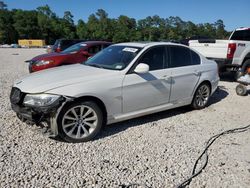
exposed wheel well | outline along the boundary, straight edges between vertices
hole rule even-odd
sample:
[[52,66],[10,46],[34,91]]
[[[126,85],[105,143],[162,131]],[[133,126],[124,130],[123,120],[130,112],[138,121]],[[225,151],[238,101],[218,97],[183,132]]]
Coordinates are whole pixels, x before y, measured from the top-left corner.
[[82,97],[76,98],[72,101],[68,103],[70,104],[75,102],[84,101],[92,101],[94,102],[100,107],[103,114],[103,118],[104,124],[105,125],[107,121],[107,112],[105,104],[98,98],[93,96],[84,96]]
[[249,59],[250,59],[250,53],[248,53],[244,59],[242,65],[242,67],[244,63]]

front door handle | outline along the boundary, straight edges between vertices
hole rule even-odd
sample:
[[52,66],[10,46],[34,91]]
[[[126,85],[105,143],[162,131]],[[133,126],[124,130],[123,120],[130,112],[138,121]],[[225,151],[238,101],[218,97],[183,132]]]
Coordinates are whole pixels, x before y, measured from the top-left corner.
[[163,75],[163,79],[168,79],[171,78],[167,75]]
[[172,80],[171,79],[171,76],[165,75],[161,78],[168,81]]

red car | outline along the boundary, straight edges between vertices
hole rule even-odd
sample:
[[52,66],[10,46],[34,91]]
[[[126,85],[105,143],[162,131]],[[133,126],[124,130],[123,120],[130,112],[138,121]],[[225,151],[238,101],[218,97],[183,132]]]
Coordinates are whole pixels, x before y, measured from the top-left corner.
[[111,42],[97,41],[87,41],[85,42],[81,42],[73,45],[63,51],[59,53],[51,53],[40,55],[35,57],[31,60],[25,61],[30,63],[29,66],[29,70],[30,72],[34,72],[54,67],[65,65],[73,64],[77,63],[81,63],[85,61],[90,57],[94,55],[98,52],[112,44]]

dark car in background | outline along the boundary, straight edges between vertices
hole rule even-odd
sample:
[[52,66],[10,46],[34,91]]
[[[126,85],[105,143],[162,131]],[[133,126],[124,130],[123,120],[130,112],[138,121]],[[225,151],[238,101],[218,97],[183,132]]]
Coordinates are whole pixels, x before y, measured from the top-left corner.
[[50,68],[64,65],[68,65],[72,64],[81,63],[85,61],[90,57],[94,55],[98,52],[112,44],[111,42],[99,41],[88,41],[84,42],[81,42],[73,45],[63,51],[59,53],[49,53],[37,56],[30,60],[29,60],[25,62],[29,62],[29,70],[30,72],[34,72]]
[[73,45],[81,42],[85,42],[87,40],[75,39],[57,39],[52,47],[51,52],[61,52],[69,47]]
[[211,37],[203,36],[194,36],[184,39],[180,40],[179,43],[184,45],[189,46],[189,41],[192,40],[198,40],[204,42],[210,43],[214,42],[214,39],[209,38]]

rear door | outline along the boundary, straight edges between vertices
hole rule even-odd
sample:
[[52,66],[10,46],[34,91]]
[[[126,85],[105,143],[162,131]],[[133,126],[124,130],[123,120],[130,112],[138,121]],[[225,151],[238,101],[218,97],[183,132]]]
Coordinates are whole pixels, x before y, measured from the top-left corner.
[[169,46],[168,49],[170,56],[170,68],[172,72],[172,84],[170,100],[171,103],[176,103],[190,100],[192,97],[194,89],[198,82],[201,74],[200,70],[201,66],[201,61],[199,55],[193,51],[188,48],[180,46]]
[[137,64],[142,63],[148,64],[150,68],[149,72],[144,74],[137,74],[132,71],[125,76],[123,83],[123,113],[127,113],[145,109],[168,103],[170,94],[171,82],[171,78],[170,80],[171,73],[169,69],[165,69],[164,66],[168,58],[165,46],[155,47],[150,49],[144,53],[134,66],[134,69]]

